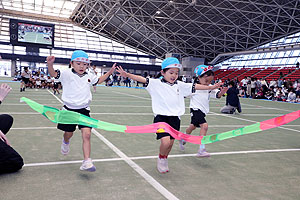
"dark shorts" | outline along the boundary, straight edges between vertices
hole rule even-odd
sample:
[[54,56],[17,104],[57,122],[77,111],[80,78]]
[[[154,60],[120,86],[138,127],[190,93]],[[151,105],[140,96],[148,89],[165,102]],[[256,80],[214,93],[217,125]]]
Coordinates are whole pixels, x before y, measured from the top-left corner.
[[59,85],[58,82],[54,82],[54,89],[58,89]]
[[197,127],[200,127],[201,124],[206,123],[207,123],[205,117],[206,116],[200,109],[196,110],[190,109],[191,117],[191,124],[192,124]]
[[[66,132],[74,132],[76,129],[77,124],[58,124],[57,127],[59,129]],[[77,112],[79,113],[87,116],[90,117],[90,110],[86,109],[87,108],[77,109],[71,109],[66,106],[63,107],[66,109],[72,111]],[[84,128],[86,127],[91,128],[91,127],[80,125],[78,125],[78,127],[79,129]]]
[[[179,131],[180,129],[180,120],[178,116],[170,116],[159,115],[155,116],[153,123],[154,121],[154,123],[161,122],[165,122],[170,125],[174,129]],[[170,136],[170,139],[176,139],[173,137],[168,133],[156,133],[157,135],[156,140],[157,138],[157,140],[167,136]]]
[[29,78],[22,77],[22,81],[26,84],[30,83],[29,82]]

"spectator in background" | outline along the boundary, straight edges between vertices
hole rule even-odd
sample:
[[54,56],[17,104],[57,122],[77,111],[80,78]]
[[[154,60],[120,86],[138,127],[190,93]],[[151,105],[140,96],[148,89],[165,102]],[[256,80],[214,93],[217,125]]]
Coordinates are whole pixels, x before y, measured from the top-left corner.
[[248,83],[247,77],[243,77],[245,78],[241,80],[241,88],[244,92],[245,97],[247,97],[247,92],[246,94],[247,90],[247,81]]
[[296,98],[295,103],[300,103],[300,95],[297,95]]
[[20,92],[25,91],[25,87],[28,87],[29,85],[29,80],[31,77],[31,73],[28,69],[28,67],[24,67],[24,69],[21,74],[22,79],[20,87]]
[[277,81],[277,87],[280,87],[280,89],[283,85],[283,81],[280,77]]
[[229,88],[227,92],[226,100],[226,104],[225,106],[221,108],[221,113],[230,114],[231,114],[235,113],[236,109],[240,114],[242,112],[240,103],[238,95],[239,95],[239,92],[235,85],[233,81],[230,81],[229,84]]
[[288,89],[293,88],[293,83],[289,77],[286,83],[286,88]]
[[281,101],[285,100],[285,93],[283,92],[281,87],[277,87],[277,90],[275,96],[275,100],[277,101]]
[[277,87],[277,83],[273,78],[270,82],[269,86],[271,89],[272,85],[274,88]]
[[255,97],[256,87],[256,80],[253,78],[251,78],[251,97],[254,98]]
[[[0,174],[7,173],[15,172],[21,169],[24,164],[23,161],[22,157],[11,147],[6,135],[10,129],[13,123],[13,119],[12,116],[5,114],[1,114],[0,117]],[[6,84],[1,84],[0,87],[0,104],[8,94],[11,90],[11,88]]]
[[264,79],[266,78],[262,78],[261,80],[261,84],[263,91],[264,95],[267,91],[268,89],[268,84],[266,80]]
[[247,77],[247,96],[250,97],[251,95],[251,78],[249,77]]
[[286,101],[288,102],[292,102],[292,103],[296,102],[296,93],[295,95],[294,89],[289,89],[289,91],[288,96]]

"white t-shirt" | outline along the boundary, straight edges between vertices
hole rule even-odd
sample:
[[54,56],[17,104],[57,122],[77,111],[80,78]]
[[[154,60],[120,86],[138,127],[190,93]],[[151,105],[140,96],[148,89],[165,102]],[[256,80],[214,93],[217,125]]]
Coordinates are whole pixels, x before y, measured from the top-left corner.
[[23,69],[22,76],[26,78],[30,78],[31,76],[31,71],[27,70],[27,72],[24,70]]
[[242,79],[241,83],[242,81],[242,86],[246,87],[247,85],[248,80],[244,78],[245,79]]
[[63,87],[62,99],[65,105],[70,108],[73,109],[77,109],[84,108],[88,107],[92,99],[92,95],[90,89],[90,87],[98,82],[98,79],[96,75],[90,73],[86,73],[82,76],[80,76],[72,69],[67,69],[63,71],[59,75],[58,79],[61,83]]
[[188,96],[192,94],[193,84],[191,83],[185,83],[181,81],[176,81],[178,82],[172,85],[171,85],[163,80],[159,79],[155,79],[149,78],[149,82],[146,88],[146,89],[149,93],[151,95],[152,103],[152,107],[153,113],[156,115],[175,116],[180,116],[184,114],[185,110],[185,106],[184,97]]
[[190,108],[194,109],[195,110],[199,109],[205,114],[207,114],[209,111],[209,102],[210,98],[217,98],[217,93],[220,91],[217,89],[213,90],[198,90],[190,96]]

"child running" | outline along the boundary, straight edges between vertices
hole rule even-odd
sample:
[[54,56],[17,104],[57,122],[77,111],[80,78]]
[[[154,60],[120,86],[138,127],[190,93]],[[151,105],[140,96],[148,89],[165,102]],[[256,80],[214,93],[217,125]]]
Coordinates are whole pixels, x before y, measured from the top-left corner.
[[[135,75],[129,73],[124,71],[119,65],[117,68],[117,72],[119,72],[120,76],[127,77],[134,80],[145,84],[146,88],[150,95],[152,100],[152,109],[154,113],[154,123],[159,122],[165,122],[178,131],[180,128],[180,116],[184,114],[185,110],[185,106],[184,97],[190,95],[195,90],[212,90],[219,87],[220,83],[212,86],[201,85],[199,84],[185,83],[177,80],[178,78],[179,72],[182,67],[177,58],[170,57],[165,59],[162,63],[162,68],[161,73],[163,77],[162,79],[145,78],[141,76]],[[156,138],[161,140],[159,151],[159,156],[157,162],[157,168],[160,173],[165,173],[169,171],[168,162],[167,158],[172,148],[174,142],[174,138],[168,133],[164,132],[162,133],[158,133]]]
[[[210,98],[221,98],[225,94],[228,88],[223,86],[221,90],[216,89],[212,90],[199,90],[192,94],[190,100],[191,123],[186,130],[186,134],[191,134],[196,127],[200,127],[200,136],[206,136],[208,128],[208,124],[205,119],[206,114],[209,112],[209,104]],[[195,68],[196,79],[197,78],[194,82],[203,85],[210,85],[210,84],[214,78],[214,72],[212,71],[213,67],[204,65],[200,65]],[[209,157],[210,155],[206,150],[204,144],[201,144],[196,157]],[[179,140],[179,145],[181,150],[184,151],[184,146],[186,142],[183,140]]]
[[[72,111],[80,113],[87,116],[90,116],[90,110],[89,106],[91,102],[92,98],[90,87],[106,80],[109,75],[114,72],[116,63],[113,66],[106,74],[98,78],[95,74],[87,73],[86,70],[89,65],[89,61],[88,54],[81,50],[77,50],[73,52],[70,63],[72,67],[68,69],[61,72],[58,70],[54,70],[53,65],[55,58],[54,56],[48,56],[47,58],[48,70],[50,75],[60,81],[63,87],[62,99],[64,104],[63,109]],[[83,170],[92,172],[96,170],[96,167],[94,166],[90,157],[91,147],[90,139],[91,135],[91,127],[79,125],[78,126],[81,131],[83,141],[82,145],[83,153],[84,160],[79,170]],[[64,133],[61,148],[61,153],[66,156],[70,150],[70,139],[73,135],[73,133],[76,129],[77,124],[58,124],[57,128],[65,132]]]

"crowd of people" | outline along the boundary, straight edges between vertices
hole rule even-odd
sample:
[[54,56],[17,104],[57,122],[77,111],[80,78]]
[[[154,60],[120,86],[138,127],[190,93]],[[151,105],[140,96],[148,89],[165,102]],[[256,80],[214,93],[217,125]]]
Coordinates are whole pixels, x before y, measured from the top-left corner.
[[24,67],[23,71],[20,72],[22,73],[16,73],[16,74],[13,80],[16,81],[21,81],[20,86],[20,92],[24,92],[26,88],[30,88],[33,89],[33,88],[38,89],[53,89],[54,94],[60,94],[59,89],[61,89],[61,85],[60,82],[59,82],[53,78],[50,77],[50,75],[44,75],[46,74],[42,71],[35,71],[31,72],[28,68],[29,67]]
[[[240,82],[236,79],[223,81],[226,83],[230,83],[228,82],[233,80],[239,91],[239,96],[241,97],[257,99],[264,99],[276,101],[281,101],[295,103],[300,103],[300,79],[293,81],[290,79],[278,78],[277,80],[273,79],[269,82],[264,78],[259,79],[251,77],[244,77]],[[219,82],[218,78],[215,82]]]

